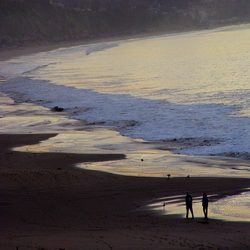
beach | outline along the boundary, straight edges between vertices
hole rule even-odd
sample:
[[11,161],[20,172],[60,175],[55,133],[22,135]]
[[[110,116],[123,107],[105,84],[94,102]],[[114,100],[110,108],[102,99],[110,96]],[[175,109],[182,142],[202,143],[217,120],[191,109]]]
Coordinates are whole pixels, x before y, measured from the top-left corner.
[[1,141],[1,170],[0,174],[1,196],[1,232],[0,249],[7,249],[46,249],[162,249],[248,249],[250,244],[248,223],[217,221],[211,218],[208,224],[204,224],[202,217],[194,221],[172,216],[160,216],[151,212],[139,210],[143,205],[152,200],[163,196],[184,195],[187,189],[192,193],[199,193],[204,189],[210,194],[218,194],[222,196],[234,194],[250,186],[250,179],[218,178],[174,178],[170,179],[162,178],[129,177],[109,174],[101,172],[83,170],[72,166],[78,162],[86,162],[122,159],[125,155],[90,155],[22,153],[11,151],[10,148],[18,145],[31,144],[37,143],[53,135],[35,134],[37,135],[0,135]]
[[[106,40],[102,42],[96,40],[92,44],[66,43],[49,46],[37,46],[0,52],[1,65],[0,92],[0,187],[0,249],[77,249],[250,249],[249,218],[240,215],[244,199],[225,206],[224,199],[249,193],[250,184],[249,171],[249,106],[247,99],[249,92],[246,88],[248,81],[247,74],[243,75],[241,86],[235,92],[234,85],[239,75],[234,72],[232,83],[214,90],[214,85],[201,84],[201,89],[194,87],[201,80],[206,81],[211,72],[200,67],[199,71],[207,73],[191,79],[193,85],[188,88],[179,87],[179,78],[185,82],[185,74],[179,75],[174,66],[170,74],[165,74],[164,59],[151,71],[151,60],[157,63],[160,50],[170,52],[164,46],[171,46],[194,39],[209,39],[220,39],[216,36],[234,36],[234,33],[204,31],[170,36],[134,39],[127,41]],[[203,220],[200,197],[204,191],[208,194],[211,205],[219,204],[224,211],[216,216],[209,211],[209,221]],[[189,191],[197,202],[195,220],[185,219],[185,193]],[[184,58],[167,62],[166,69],[175,63],[190,72],[186,65],[190,60],[195,68],[200,59],[192,58],[193,50]],[[235,52],[234,63],[245,70],[245,66]],[[211,82],[228,80],[228,76],[220,80],[216,73],[212,74]],[[165,79],[175,81],[175,86],[165,86]],[[215,59],[206,52],[207,63],[213,63]],[[230,205],[238,210],[234,218],[229,209]],[[54,106],[62,107],[62,112],[54,112]],[[171,204],[182,204],[176,212]],[[133,72],[131,64],[139,66]],[[234,66],[228,64],[224,72]],[[157,204],[157,209],[149,208],[153,204]],[[154,75],[157,69],[160,77]],[[172,57],[178,56],[178,50]]]

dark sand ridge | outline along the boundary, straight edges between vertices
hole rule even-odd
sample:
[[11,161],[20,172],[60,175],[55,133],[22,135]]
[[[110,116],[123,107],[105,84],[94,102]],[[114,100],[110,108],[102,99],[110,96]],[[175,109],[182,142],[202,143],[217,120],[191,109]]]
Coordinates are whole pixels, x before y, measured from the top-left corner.
[[146,212],[136,210],[150,200],[159,197],[184,194],[187,190],[193,193],[199,193],[205,190],[210,194],[215,194],[225,195],[238,192],[242,189],[250,186],[250,179],[216,178],[173,178],[169,180],[164,178],[127,177],[92,171],[83,170],[72,166],[78,162],[84,162],[122,159],[125,155],[86,155],[50,153],[25,153],[12,151],[8,148],[28,144],[37,143],[54,135],[45,135],[32,134],[28,135],[0,135],[0,225],[0,249],[13,249],[17,246],[21,249],[148,249],[207,249],[211,248],[250,249],[250,239],[249,234],[250,224],[210,220],[209,224],[198,223],[202,220],[188,222],[184,219],[170,216],[162,217]]

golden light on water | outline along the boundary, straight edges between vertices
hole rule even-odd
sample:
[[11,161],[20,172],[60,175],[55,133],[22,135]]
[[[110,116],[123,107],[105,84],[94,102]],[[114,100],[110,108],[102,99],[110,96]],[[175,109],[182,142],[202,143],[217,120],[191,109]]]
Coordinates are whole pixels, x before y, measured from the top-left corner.
[[[232,96],[235,92],[236,95],[240,90],[249,89],[250,76],[248,73],[250,66],[250,30],[234,29],[233,30],[200,32],[195,32],[191,33],[158,37],[147,39],[141,39],[123,42],[119,46],[106,51],[101,51],[87,55],[84,54],[84,46],[79,48],[79,51],[71,54],[66,59],[63,64],[59,63],[51,65],[40,74],[41,78],[45,78],[55,83],[61,83],[79,88],[85,88],[104,93],[120,93],[143,97],[150,99],[161,99],[173,102],[177,102],[188,103],[198,101],[202,103],[231,103],[227,98],[216,98],[216,94],[221,93]],[[39,74],[36,73],[36,77],[39,78]]]

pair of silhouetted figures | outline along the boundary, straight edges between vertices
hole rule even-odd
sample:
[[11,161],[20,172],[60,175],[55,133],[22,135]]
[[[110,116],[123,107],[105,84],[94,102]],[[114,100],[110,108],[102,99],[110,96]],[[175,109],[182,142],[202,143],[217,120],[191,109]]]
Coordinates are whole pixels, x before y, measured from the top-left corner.
[[[194,219],[194,215],[192,205],[192,200],[193,200],[191,195],[188,193],[187,193],[185,198],[186,206],[186,218],[188,218],[189,212],[190,211],[192,215],[192,219]],[[205,219],[209,218],[207,217],[208,213],[208,198],[206,193],[203,193],[202,203],[203,211]]]

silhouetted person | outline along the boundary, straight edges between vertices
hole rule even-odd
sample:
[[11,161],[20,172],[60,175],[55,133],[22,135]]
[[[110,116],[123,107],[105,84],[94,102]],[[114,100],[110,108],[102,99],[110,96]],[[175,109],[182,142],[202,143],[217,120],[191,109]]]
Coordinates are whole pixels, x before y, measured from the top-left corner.
[[192,205],[192,196],[187,192],[185,199],[186,205],[186,218],[188,218],[189,213],[189,209],[192,215],[192,219],[194,219],[194,217]]
[[202,203],[203,211],[205,218],[206,220],[208,218],[207,214],[208,216],[208,198],[206,193],[203,193]]

